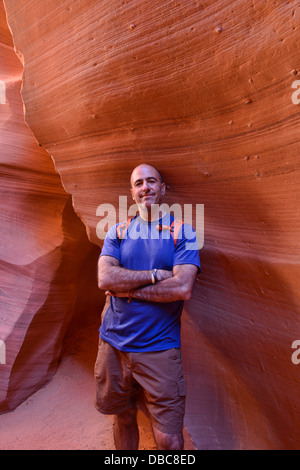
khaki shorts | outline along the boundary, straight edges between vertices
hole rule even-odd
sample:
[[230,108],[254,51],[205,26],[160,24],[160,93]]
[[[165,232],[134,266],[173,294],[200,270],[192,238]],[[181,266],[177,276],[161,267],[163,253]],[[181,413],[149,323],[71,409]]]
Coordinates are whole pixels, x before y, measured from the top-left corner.
[[124,412],[128,409],[138,407],[148,415],[152,422],[153,426],[162,432],[169,434],[176,434],[182,432],[185,407],[186,386],[184,381],[180,348],[169,349],[164,351],[135,353],[120,351],[104,341],[100,339],[98,354],[95,366],[96,398],[96,407],[102,414],[116,414]]

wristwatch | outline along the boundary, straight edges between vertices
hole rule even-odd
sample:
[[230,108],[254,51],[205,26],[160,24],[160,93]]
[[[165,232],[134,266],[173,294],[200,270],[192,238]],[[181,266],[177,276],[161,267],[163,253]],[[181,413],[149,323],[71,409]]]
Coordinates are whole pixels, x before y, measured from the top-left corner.
[[152,284],[154,284],[158,281],[157,276],[157,269],[153,269],[152,272]]

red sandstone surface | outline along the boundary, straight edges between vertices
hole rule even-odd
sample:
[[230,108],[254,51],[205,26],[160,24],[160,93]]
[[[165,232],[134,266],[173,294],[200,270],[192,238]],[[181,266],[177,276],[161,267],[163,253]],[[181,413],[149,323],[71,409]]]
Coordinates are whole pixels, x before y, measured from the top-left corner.
[[84,269],[87,258],[93,250],[92,245],[88,242],[84,226],[74,212],[69,195],[63,189],[60,179],[48,154],[37,142],[25,121],[21,91],[23,67],[14,50],[11,36],[5,21],[4,7],[1,2],[0,56],[1,60],[0,78],[6,85],[6,103],[0,105],[1,151],[1,301],[0,338],[6,345],[6,364],[0,364],[0,413],[13,409],[50,379],[55,373],[62,346],[63,340],[76,305],[80,300],[82,281],[79,276]]
[[[7,104],[1,106],[1,147],[3,196],[1,200],[3,288],[1,314],[1,338],[6,340],[11,364],[0,366],[1,410],[11,409],[51,377],[55,371],[64,335],[73,309],[100,302],[92,284],[82,284],[83,272],[88,276],[102,242],[96,235],[98,205],[108,203],[118,207],[120,195],[129,195],[128,182],[132,168],[144,160],[161,169],[168,185],[168,203],[205,204],[205,240],[201,255],[203,271],[197,282],[193,297],[186,305],[183,316],[183,351],[188,390],[186,427],[198,449],[297,449],[300,443],[297,431],[300,423],[299,370],[291,360],[293,340],[300,339],[299,318],[299,229],[299,107],[292,102],[292,83],[299,78],[299,30],[300,8],[298,2],[209,0],[205,2],[164,0],[126,1],[21,1],[4,0],[17,57],[2,14],[1,37],[1,79],[7,83]],[[68,203],[67,193],[71,194],[73,209]],[[25,116],[20,95],[21,79]],[[78,288],[82,294],[76,302]]]

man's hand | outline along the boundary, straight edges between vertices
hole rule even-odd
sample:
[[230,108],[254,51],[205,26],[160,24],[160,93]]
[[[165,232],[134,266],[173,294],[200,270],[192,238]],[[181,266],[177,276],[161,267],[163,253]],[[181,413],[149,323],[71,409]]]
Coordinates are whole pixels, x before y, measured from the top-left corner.
[[124,292],[115,292],[109,290],[105,291],[105,293],[106,296],[118,297],[122,298],[123,297],[130,297],[132,291]]

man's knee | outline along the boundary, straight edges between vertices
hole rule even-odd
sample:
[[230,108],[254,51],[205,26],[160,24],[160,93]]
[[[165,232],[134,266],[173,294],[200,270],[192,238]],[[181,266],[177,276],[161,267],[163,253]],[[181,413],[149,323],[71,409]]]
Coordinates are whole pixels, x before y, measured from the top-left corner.
[[164,433],[153,427],[153,431],[158,451],[159,450],[182,450],[184,445],[183,433],[172,434],[168,434]]

